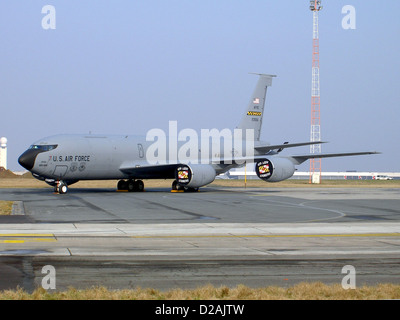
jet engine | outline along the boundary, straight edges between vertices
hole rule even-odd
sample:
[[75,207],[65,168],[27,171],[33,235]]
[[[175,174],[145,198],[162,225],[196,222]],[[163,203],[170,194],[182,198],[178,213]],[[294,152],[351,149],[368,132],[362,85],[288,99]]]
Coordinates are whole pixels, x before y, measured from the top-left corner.
[[276,182],[284,180],[289,178],[294,175],[295,169],[294,164],[290,160],[286,158],[275,157],[273,158],[260,160],[256,162],[255,169],[257,176],[261,179],[268,182]]
[[213,182],[216,176],[216,172],[214,168],[210,165],[206,164],[196,164],[194,165],[180,165],[176,167],[175,174],[175,178],[178,184],[183,187],[194,188],[198,188]]

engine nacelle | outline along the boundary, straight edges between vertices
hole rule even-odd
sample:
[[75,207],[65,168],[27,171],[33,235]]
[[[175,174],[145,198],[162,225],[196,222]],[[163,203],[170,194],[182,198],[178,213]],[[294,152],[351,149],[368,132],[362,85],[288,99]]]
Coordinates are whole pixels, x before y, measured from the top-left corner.
[[216,176],[216,172],[214,168],[210,165],[206,164],[197,164],[193,165],[179,165],[176,169],[175,174],[175,178],[178,184],[179,185],[184,187],[197,188],[208,184],[214,181]]
[[277,157],[275,158],[265,159],[256,162],[255,169],[257,176],[261,179],[268,182],[276,182],[284,180],[289,178],[294,175],[295,169],[294,165],[289,159]]

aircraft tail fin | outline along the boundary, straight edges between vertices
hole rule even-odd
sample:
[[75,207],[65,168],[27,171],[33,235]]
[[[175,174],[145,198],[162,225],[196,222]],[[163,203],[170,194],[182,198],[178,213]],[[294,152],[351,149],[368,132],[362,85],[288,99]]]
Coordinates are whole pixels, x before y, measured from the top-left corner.
[[245,129],[254,129],[254,140],[259,142],[261,132],[263,116],[264,112],[265,102],[267,87],[272,85],[272,79],[276,75],[258,74],[259,78],[256,87],[250,100],[247,108],[237,128],[243,130],[243,135],[245,138]]

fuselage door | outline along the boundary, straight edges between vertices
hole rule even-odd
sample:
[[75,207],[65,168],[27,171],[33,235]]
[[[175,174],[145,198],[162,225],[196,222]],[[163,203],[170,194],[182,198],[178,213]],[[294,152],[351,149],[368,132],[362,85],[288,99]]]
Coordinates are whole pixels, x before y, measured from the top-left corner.
[[68,168],[68,166],[64,165],[57,165],[55,168],[53,175],[59,178],[60,178],[64,177],[67,172]]

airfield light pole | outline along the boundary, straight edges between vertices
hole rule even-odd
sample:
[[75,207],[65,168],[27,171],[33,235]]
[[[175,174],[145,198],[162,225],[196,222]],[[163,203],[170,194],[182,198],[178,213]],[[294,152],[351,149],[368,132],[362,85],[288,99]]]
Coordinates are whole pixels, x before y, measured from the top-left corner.
[[[318,13],[322,8],[321,1],[315,0],[310,0],[310,9],[313,13],[313,43],[312,66],[312,77],[311,100],[311,135],[310,142],[321,141],[320,109],[320,89],[319,66],[319,36],[318,17]],[[310,159],[310,183],[320,183],[321,175],[321,158],[314,159]],[[310,153],[315,154],[321,153],[321,144],[315,144],[310,146]]]

